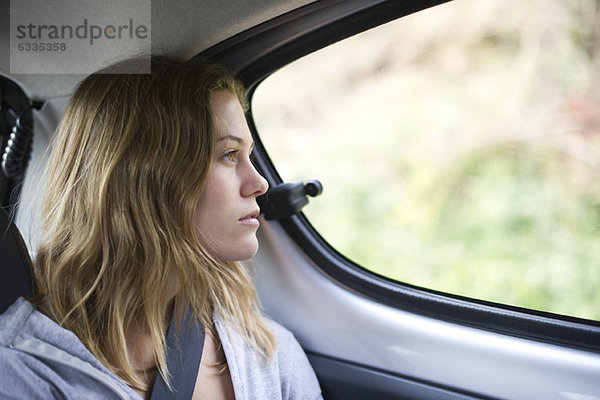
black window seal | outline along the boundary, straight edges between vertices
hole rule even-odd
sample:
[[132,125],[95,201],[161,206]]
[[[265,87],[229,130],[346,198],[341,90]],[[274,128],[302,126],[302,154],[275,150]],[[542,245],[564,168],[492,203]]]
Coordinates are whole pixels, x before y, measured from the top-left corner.
[[[320,269],[340,284],[358,292],[380,303],[420,315],[502,334],[600,353],[600,322],[519,307],[455,295],[392,280],[369,271],[351,261],[332,248],[314,229],[302,213],[279,222],[285,231]],[[447,2],[444,0],[394,0],[321,0],[253,28],[216,45],[195,57],[199,59],[209,58],[221,62],[238,75],[247,85],[250,100],[257,85],[266,77],[283,66],[305,55],[350,36],[417,11]],[[247,119],[255,141],[256,164],[272,186],[282,182],[259,137],[250,111]]]

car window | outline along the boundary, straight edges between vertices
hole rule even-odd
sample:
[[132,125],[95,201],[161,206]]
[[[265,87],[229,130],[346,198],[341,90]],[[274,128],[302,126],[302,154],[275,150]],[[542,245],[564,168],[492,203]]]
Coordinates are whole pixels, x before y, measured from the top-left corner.
[[273,74],[257,87],[252,99],[252,113],[260,138],[284,181],[320,179],[325,191],[303,211],[313,226],[339,252],[369,270],[401,282],[475,298],[590,319],[600,319],[597,290],[600,285],[600,10],[596,0],[565,1],[555,0],[459,0],[394,21],[331,46],[298,60]]

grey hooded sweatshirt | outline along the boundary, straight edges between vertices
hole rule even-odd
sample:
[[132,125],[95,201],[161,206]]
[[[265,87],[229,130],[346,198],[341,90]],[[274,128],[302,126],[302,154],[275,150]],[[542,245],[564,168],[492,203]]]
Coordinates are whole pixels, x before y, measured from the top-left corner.
[[[36,309],[32,304],[20,298],[0,316],[0,399],[44,399],[132,399],[139,400],[140,396],[96,359],[73,333],[61,327]],[[291,399],[314,400],[322,398],[318,381],[302,349],[290,332],[270,320],[270,328],[277,338],[277,352],[274,358],[268,362],[261,359],[233,329],[228,329],[224,322],[217,318],[215,323],[227,360],[237,400],[264,399]]]

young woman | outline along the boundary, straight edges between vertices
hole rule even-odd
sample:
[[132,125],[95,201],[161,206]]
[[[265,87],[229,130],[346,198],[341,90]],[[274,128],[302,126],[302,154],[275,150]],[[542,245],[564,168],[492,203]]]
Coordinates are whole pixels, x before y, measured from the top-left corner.
[[0,378],[0,394],[17,398],[50,398],[61,395],[68,398],[109,398],[149,398],[158,373],[167,384],[171,383],[166,361],[166,333],[172,319],[178,333],[187,314],[206,331],[192,399],[222,399],[321,398],[318,382],[300,346],[289,332],[262,316],[251,277],[239,261],[251,258],[257,251],[258,206],[255,198],[267,191],[267,182],[257,173],[251,161],[253,141],[244,116],[242,86],[223,68],[210,64],[194,66],[154,56],[151,62],[151,74],[96,73],[81,81],[54,136],[45,179],[47,184],[43,197],[43,238],[34,264],[35,296],[31,303],[20,298],[0,319],[0,359],[4,368]]

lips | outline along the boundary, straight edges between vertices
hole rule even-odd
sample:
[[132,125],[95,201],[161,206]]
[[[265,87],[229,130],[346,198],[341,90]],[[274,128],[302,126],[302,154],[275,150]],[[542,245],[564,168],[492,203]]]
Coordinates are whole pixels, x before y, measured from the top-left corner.
[[253,211],[247,215],[239,219],[239,222],[246,224],[250,224],[254,225],[258,224],[258,222],[257,218],[260,212],[258,209]]
[[258,217],[260,211],[258,209],[253,211],[244,217],[239,220],[248,219],[253,219]]

